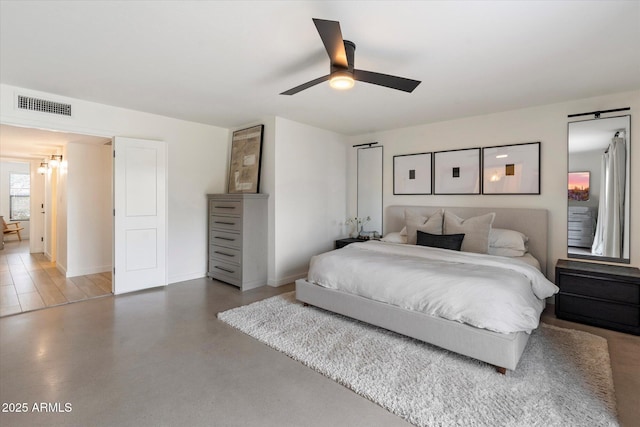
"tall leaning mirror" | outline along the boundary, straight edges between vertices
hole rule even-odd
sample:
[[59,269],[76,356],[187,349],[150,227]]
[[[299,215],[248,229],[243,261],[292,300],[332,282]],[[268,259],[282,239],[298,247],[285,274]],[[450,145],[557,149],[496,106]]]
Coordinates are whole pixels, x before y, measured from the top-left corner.
[[630,217],[629,213],[630,175],[630,115],[572,122],[568,123],[568,230],[567,257],[625,263],[630,263]]
[[357,216],[360,218],[371,218],[363,227],[363,231],[372,236],[375,233],[382,235],[383,213],[383,146],[359,148],[357,152]]

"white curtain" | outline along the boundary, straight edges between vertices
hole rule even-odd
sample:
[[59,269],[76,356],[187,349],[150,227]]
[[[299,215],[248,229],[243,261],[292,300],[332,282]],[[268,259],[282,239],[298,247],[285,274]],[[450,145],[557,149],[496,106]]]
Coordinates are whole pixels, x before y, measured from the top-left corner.
[[592,248],[592,254],[617,258],[622,256],[622,252],[624,237],[624,208],[625,185],[626,146],[624,138],[615,137],[602,157],[602,172],[598,216],[594,240]]

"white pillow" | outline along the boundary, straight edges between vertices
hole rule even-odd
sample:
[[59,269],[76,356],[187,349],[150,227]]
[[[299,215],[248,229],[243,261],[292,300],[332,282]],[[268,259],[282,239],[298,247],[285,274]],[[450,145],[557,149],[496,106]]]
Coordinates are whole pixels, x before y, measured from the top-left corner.
[[407,238],[406,234],[402,236],[402,232],[391,232],[384,236],[381,240],[382,242],[397,243],[406,244],[407,242]]
[[490,231],[489,238],[489,248],[502,248],[526,252],[527,248],[528,237],[518,231],[506,229],[494,228]]
[[484,215],[463,219],[448,211],[444,211],[444,224],[443,226],[444,234],[466,234],[462,243],[461,251],[480,253],[484,254],[488,253],[489,241],[489,235],[492,224],[495,218],[495,213],[489,213]]
[[424,216],[413,211],[409,210],[405,210],[405,219],[407,235],[407,243],[416,245],[417,240],[417,230],[418,230],[432,234],[443,234],[442,229],[443,219],[442,210],[440,209],[428,216]]

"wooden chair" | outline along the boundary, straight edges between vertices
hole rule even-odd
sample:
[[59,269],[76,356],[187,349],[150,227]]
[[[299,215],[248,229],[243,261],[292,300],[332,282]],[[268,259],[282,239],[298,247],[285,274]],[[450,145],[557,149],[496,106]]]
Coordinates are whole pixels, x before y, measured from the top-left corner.
[[24,230],[24,228],[20,226],[20,222],[16,222],[6,223],[4,217],[0,217],[2,220],[3,230],[3,234],[17,234],[19,241],[22,241],[20,231]]

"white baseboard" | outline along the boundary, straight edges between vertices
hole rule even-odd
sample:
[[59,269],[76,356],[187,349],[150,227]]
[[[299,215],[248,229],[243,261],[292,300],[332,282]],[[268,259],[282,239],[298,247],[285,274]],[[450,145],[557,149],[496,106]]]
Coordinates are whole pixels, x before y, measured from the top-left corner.
[[[106,272],[111,272],[113,269],[111,265],[104,265],[102,266],[96,266],[84,268],[73,270],[66,270],[66,277],[73,277],[87,275],[96,274]],[[64,267],[57,265],[59,270]]]
[[[268,286],[277,287],[283,286],[287,284],[295,282],[295,280],[302,278],[306,278],[307,272],[301,274],[293,275],[278,279],[268,279],[267,284]],[[207,277],[206,272],[199,272],[173,276],[169,277],[168,284],[172,284],[196,279]]]
[[267,285],[274,287],[278,287],[282,286],[295,282],[295,280],[303,278],[306,278],[308,272],[305,272],[305,273],[288,276],[283,278],[275,279],[268,279]]
[[[67,275],[67,271],[65,267],[60,264],[56,263],[56,269],[65,277],[72,277]],[[50,260],[52,258],[50,257],[46,257]]]
[[[4,236],[4,242],[17,242],[20,240],[14,235],[10,234],[6,236]],[[29,238],[27,237],[22,237],[22,241],[29,241]]]

